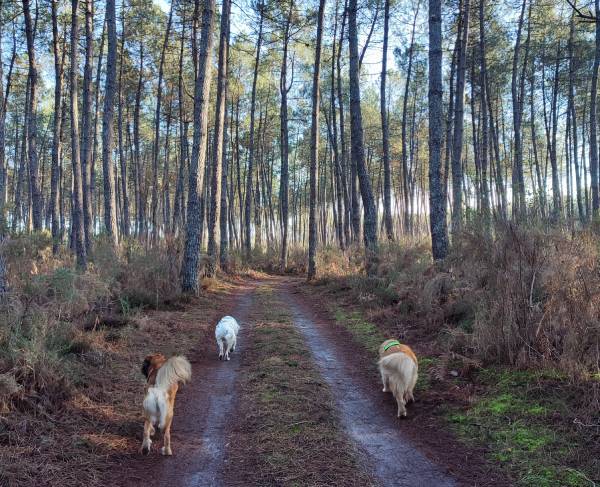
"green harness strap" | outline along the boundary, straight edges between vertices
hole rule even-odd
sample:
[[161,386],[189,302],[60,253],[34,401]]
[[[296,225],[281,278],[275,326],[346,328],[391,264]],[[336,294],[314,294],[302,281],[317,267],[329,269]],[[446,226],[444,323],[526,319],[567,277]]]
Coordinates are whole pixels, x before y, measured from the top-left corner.
[[388,350],[390,348],[394,346],[399,346],[401,345],[399,341],[395,340],[393,340],[384,347],[384,352]]

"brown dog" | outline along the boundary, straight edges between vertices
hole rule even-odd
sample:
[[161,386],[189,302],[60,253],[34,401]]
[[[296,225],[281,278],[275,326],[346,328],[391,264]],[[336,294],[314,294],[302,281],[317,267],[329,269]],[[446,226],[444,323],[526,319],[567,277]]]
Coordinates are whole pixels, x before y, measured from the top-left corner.
[[173,417],[175,399],[180,383],[185,383],[191,379],[191,366],[185,357],[179,356],[172,357],[167,360],[165,356],[159,353],[147,355],[142,366],[142,372],[147,380],[145,388],[145,397],[143,403],[143,408],[145,421],[144,426],[144,436],[141,451],[145,455],[149,454],[152,442],[151,437],[155,431],[154,426],[156,425],[163,431],[163,446],[160,451],[164,455],[172,455],[170,436],[170,429]]
[[391,339],[383,342],[379,348],[379,353],[380,359],[378,363],[383,385],[383,392],[391,390],[397,402],[398,408],[398,417],[407,415],[405,406],[408,401],[414,401],[413,391],[417,381],[418,375],[418,365],[417,358],[412,349],[396,340]]

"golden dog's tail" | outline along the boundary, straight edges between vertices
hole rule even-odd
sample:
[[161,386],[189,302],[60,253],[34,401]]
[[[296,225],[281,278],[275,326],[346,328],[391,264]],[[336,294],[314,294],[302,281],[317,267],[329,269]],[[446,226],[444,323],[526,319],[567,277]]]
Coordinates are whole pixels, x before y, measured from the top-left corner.
[[191,366],[188,360],[182,356],[173,356],[167,360],[167,362],[159,369],[157,373],[155,387],[166,389],[173,384],[178,382],[185,383],[191,379]]

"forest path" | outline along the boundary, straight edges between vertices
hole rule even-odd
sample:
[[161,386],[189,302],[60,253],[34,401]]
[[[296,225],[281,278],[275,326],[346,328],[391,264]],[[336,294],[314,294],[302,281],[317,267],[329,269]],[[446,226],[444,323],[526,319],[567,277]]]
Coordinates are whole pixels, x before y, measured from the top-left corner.
[[[271,277],[258,280],[247,281],[236,291],[223,311],[235,317],[241,325],[238,347],[229,362],[219,361],[215,352],[189,358],[193,366],[193,378],[191,383],[183,387],[177,399],[172,432],[173,457],[162,457],[155,448],[149,457],[139,456],[120,472],[119,485],[134,486],[217,486],[238,485],[235,479],[236,465],[227,461],[228,441],[235,441],[232,432],[235,417],[244,418],[239,408],[237,385],[242,375],[249,372],[244,363],[244,352],[252,348],[253,326],[262,321],[264,312],[257,301],[257,292],[264,288],[270,288],[304,341],[316,368],[334,397],[334,408],[344,434],[357,449],[361,470],[368,471],[380,485],[417,486],[451,486],[457,483],[439,467],[423,455],[402,432],[402,421],[396,418],[393,398],[381,392],[379,385],[372,380],[373,372],[365,367],[365,363],[356,357],[357,345],[319,311],[319,304],[300,294],[297,288],[304,283],[298,278]],[[247,445],[246,456],[253,457],[253,445]],[[160,438],[155,436],[156,446],[160,446]],[[194,313],[201,314],[204,310],[196,309]],[[213,340],[211,332],[205,339]],[[412,408],[418,408],[418,401]]]
[[[214,353],[199,354],[199,357],[188,356],[192,365],[192,382],[182,387],[177,397],[172,430],[173,457],[162,457],[157,450],[162,444],[160,433],[154,436],[153,452],[147,457],[139,456],[133,464],[124,469],[123,475],[119,480],[119,484],[125,486],[212,486],[223,485],[218,476],[223,460],[226,447],[224,442],[236,401],[235,381],[240,369],[239,354],[244,353],[248,331],[247,321],[254,303],[254,295],[258,282],[254,281],[246,281],[231,298],[226,314],[234,316],[241,325],[236,351],[232,353],[230,361],[218,361],[216,343],[214,339],[214,324],[205,340],[212,340],[209,349]],[[199,308],[196,313],[203,313]]]
[[[390,479],[394,479],[392,485],[412,487],[424,486],[455,486],[455,481],[417,450],[410,440],[402,434],[402,421],[395,416],[395,408],[388,407],[393,401],[390,395],[382,393],[379,384],[368,384],[364,366],[355,359],[355,346],[347,334],[342,333],[320,316],[318,312],[306,298],[294,290],[294,280],[279,279],[274,288],[283,302],[287,303],[294,324],[301,332],[321,374],[332,391],[341,421],[347,434],[355,444],[362,455],[362,464],[371,469],[382,485],[390,485]],[[407,414],[412,414],[410,405]],[[419,407],[418,402],[412,406]]]

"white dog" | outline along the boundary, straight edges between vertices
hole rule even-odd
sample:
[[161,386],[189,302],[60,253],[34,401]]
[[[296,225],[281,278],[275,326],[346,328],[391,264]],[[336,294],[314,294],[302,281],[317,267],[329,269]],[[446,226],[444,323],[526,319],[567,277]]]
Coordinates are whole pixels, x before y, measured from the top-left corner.
[[230,360],[230,351],[235,351],[237,340],[237,336],[240,327],[236,320],[230,316],[225,316],[218,323],[215,330],[215,335],[219,352],[219,359]]

